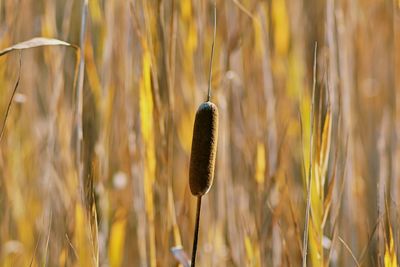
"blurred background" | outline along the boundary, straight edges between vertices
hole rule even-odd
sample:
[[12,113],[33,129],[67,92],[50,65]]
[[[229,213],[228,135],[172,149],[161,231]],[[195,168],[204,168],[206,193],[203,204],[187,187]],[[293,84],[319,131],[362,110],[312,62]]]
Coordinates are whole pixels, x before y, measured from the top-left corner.
[[[194,116],[198,106],[206,99],[213,29],[213,1],[139,0],[121,1],[89,0],[87,16],[83,11],[84,1],[68,0],[0,0],[0,49],[39,36],[59,39],[80,46],[83,53],[83,88],[79,90],[77,51],[69,47],[43,47],[9,53],[0,58],[0,121],[5,127],[0,143],[0,266],[179,266],[171,250],[182,248],[190,257],[197,204],[188,187],[188,171]],[[219,138],[214,185],[203,199],[197,266],[302,266],[307,244],[307,266],[396,266],[399,253],[400,147],[400,2],[396,0],[216,0],[217,26],[212,84],[212,100],[219,108]],[[20,58],[21,62],[20,80],[6,121],[6,111],[18,78]],[[82,17],[87,26],[81,27]]]

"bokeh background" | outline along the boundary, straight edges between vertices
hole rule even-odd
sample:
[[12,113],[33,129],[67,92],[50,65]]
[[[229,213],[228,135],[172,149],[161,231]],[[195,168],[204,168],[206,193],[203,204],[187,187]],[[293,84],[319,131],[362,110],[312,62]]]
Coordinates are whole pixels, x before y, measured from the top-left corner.
[[[188,171],[194,116],[197,108],[206,98],[213,29],[213,1],[139,0],[121,1],[89,0],[87,16],[83,11],[84,1],[70,0],[0,0],[0,50],[37,36],[61,39],[81,47],[83,87],[79,89],[77,51],[69,47],[44,47],[12,52],[0,58],[0,117],[4,132],[0,145],[0,266],[179,266],[171,248],[191,254],[196,204],[188,186]],[[217,26],[212,84],[212,100],[219,107],[219,139],[214,185],[203,199],[197,266],[301,266],[307,243],[307,266],[396,266],[399,253],[400,149],[400,1],[393,0],[216,0]],[[18,77],[21,59],[20,82],[12,101],[7,121],[5,114]]]

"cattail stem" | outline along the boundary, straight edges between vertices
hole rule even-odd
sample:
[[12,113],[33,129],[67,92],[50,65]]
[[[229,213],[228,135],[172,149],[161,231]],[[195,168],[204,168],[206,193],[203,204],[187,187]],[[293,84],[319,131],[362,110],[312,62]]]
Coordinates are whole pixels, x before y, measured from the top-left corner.
[[211,91],[212,73],[212,69],[214,54],[214,50],[216,35],[216,3],[214,3],[214,22],[213,37],[212,46],[210,63],[209,70],[209,75],[208,88],[207,101],[210,101],[211,97]]
[[197,250],[198,236],[200,220],[201,203],[201,199],[202,197],[200,194],[197,199],[197,203],[196,218],[194,236],[192,252],[191,267],[195,267],[196,255]]

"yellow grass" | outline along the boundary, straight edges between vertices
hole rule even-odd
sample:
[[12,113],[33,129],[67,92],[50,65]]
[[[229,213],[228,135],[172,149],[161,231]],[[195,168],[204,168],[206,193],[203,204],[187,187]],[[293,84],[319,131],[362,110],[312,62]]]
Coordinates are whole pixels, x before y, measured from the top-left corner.
[[[0,4],[0,51],[35,37],[53,38],[67,43],[38,38],[40,47],[12,51],[0,56],[0,128],[5,127],[0,142],[0,266],[179,266],[171,248],[183,259],[191,253],[196,203],[189,190],[189,163],[194,117],[197,107],[206,99],[213,28],[213,1],[140,0],[112,1],[88,0],[86,34],[81,36],[82,1],[64,0],[2,0]],[[305,252],[308,266],[398,266],[400,234],[398,208],[400,201],[400,5],[398,0],[270,0],[217,0],[217,25],[211,99],[219,108],[219,135],[214,183],[209,193],[203,199],[197,266],[273,266],[302,266]],[[313,99],[313,76],[314,46],[317,41],[315,94]],[[310,199],[308,231],[305,231],[308,192]],[[79,62],[84,63],[83,80],[79,80]],[[307,242],[307,250],[302,246],[303,237]],[[21,57],[20,81],[17,85]]]

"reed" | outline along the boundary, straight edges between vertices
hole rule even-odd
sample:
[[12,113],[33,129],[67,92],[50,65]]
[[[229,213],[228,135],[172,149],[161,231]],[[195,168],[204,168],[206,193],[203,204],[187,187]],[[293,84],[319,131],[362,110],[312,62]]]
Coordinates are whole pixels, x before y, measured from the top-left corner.
[[210,102],[211,94],[212,62],[213,64],[214,49],[216,30],[216,6],[214,3],[214,32],[211,55],[207,101],[201,104],[197,110],[195,118],[191,151],[189,175],[189,182],[191,193],[195,196],[197,196],[197,202],[196,219],[193,244],[191,266],[195,266],[199,228],[201,207],[201,199],[210,189],[213,183],[218,135],[218,108],[214,103]]

